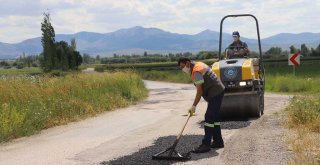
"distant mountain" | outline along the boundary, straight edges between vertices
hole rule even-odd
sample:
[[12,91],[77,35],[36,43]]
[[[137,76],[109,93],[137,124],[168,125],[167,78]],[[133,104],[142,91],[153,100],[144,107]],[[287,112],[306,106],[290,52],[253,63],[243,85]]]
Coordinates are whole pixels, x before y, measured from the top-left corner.
[[281,33],[276,35],[263,39],[263,43],[266,44],[272,45],[273,44],[293,44],[310,43],[318,43],[319,45],[320,37],[320,33],[301,33],[297,34],[285,33]]
[[[185,51],[196,52],[202,50],[217,50],[219,42],[219,32],[209,30],[205,30],[197,34],[193,35],[173,33],[156,28],[145,28],[138,26],[126,29],[121,29],[114,32],[106,33],[82,32],[74,34],[56,34],[56,41],[61,41],[61,40],[69,42],[72,38],[76,38],[77,48],[81,53],[87,53],[93,55],[109,56],[114,53],[123,54],[141,54],[145,51],[152,53],[187,52]],[[262,39],[263,50],[267,50],[272,46],[279,46],[285,49],[288,49],[290,45],[298,45],[305,42],[308,45],[316,45],[320,43],[320,33],[302,33],[298,34],[282,33],[274,36]],[[42,52],[41,37],[29,39],[15,44],[0,43],[0,58],[16,58],[24,52],[27,54],[38,54]],[[241,37],[242,40],[247,42],[251,50],[258,50],[257,41],[258,40]],[[223,33],[223,47],[227,46],[232,40],[232,38],[230,34]]]

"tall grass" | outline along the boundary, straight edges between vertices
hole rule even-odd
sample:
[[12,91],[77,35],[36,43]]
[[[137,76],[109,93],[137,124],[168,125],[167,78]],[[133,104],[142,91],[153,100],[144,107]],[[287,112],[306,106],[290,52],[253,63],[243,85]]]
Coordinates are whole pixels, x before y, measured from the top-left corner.
[[71,74],[64,77],[11,77],[0,80],[0,142],[27,135],[33,134],[40,130],[80,119],[119,107],[123,107],[136,102],[147,96],[147,91],[141,78],[137,74],[130,72],[115,72],[117,73],[89,74]]
[[293,128],[298,126],[302,126],[308,129],[313,132],[320,133],[320,94],[316,94],[314,95],[296,96],[292,99],[289,107],[287,107],[289,114],[288,122],[289,126]]
[[294,153],[294,158],[288,163],[293,165],[300,164],[320,164],[320,141],[319,143],[320,135],[320,94],[316,94],[314,95],[302,96],[294,97],[291,101],[290,105],[286,110],[288,111],[287,126],[297,132],[295,136],[291,136],[289,140],[290,145]]

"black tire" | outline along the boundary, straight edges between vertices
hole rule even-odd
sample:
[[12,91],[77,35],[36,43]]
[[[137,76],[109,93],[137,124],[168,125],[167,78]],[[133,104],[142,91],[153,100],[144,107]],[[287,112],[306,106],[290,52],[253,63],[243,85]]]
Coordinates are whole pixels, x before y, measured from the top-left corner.
[[260,97],[260,105],[261,115],[265,114],[264,113],[264,92],[263,92]]
[[258,97],[255,104],[255,107],[252,112],[252,117],[260,118],[263,114],[264,108],[264,96],[263,92],[256,97]]

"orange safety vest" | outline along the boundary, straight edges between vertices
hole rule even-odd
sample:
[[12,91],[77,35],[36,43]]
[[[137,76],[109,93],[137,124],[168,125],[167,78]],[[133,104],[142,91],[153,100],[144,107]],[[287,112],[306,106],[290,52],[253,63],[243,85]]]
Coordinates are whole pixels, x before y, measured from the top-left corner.
[[194,73],[196,72],[200,72],[202,75],[203,77],[206,72],[206,68],[204,63],[200,62],[196,62],[194,65],[191,76],[192,81],[194,81]]

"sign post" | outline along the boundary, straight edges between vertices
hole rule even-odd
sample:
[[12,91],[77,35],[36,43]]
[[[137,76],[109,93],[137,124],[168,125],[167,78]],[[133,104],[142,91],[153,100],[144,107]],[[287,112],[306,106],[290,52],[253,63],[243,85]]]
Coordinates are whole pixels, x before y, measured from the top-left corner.
[[293,74],[295,77],[295,66],[301,65],[300,64],[300,56],[299,52],[297,53],[295,53],[288,56],[288,64],[293,66]]

